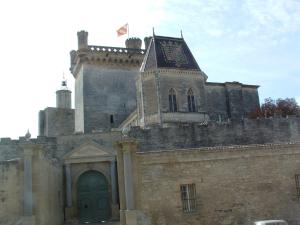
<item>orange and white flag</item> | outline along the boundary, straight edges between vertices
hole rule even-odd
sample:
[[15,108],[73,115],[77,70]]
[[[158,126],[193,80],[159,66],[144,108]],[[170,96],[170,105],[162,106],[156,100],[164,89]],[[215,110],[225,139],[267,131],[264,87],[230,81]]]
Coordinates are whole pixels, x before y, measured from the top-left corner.
[[121,27],[117,30],[117,33],[118,37],[123,35],[126,34],[127,34],[128,30],[128,23],[127,23]]

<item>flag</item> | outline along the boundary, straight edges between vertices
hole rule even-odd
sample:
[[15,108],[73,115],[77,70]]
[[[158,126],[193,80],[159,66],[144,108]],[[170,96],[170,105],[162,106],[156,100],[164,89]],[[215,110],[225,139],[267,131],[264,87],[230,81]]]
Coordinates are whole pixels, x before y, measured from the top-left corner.
[[128,30],[128,23],[124,25],[117,30],[117,33],[118,37],[123,35],[126,34],[127,34]]

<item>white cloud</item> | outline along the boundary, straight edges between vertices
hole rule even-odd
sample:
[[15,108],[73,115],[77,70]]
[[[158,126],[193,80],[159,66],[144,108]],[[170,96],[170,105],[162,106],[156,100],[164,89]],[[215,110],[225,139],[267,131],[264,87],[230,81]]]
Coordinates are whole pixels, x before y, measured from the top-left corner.
[[263,0],[265,1],[257,0],[246,0],[244,6],[244,13],[249,15],[249,29],[260,35],[260,37],[265,38],[273,38],[281,35],[285,35],[290,32],[294,32],[299,31],[300,21],[300,1],[290,0],[283,0],[285,1],[277,0]]

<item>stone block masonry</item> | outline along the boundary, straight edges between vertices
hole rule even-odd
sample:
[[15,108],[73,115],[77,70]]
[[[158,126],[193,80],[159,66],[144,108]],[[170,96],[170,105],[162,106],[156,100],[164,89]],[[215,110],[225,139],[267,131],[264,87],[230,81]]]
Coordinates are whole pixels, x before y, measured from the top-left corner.
[[[137,201],[137,209],[145,213],[151,225],[160,225],[167,224],[180,225],[185,224],[190,225],[195,224],[218,225],[237,225],[241,224],[250,225],[252,221],[267,219],[285,219],[291,224],[300,224],[300,218],[299,213],[300,207],[296,189],[295,175],[300,173],[300,144],[275,144],[271,145],[262,145],[219,147],[165,151],[137,152],[137,178],[138,182],[136,191]],[[196,192],[196,209],[191,212],[184,212],[180,185],[194,184]]]
[[0,161],[0,225],[10,225],[15,223],[22,215],[22,186],[23,188],[22,181],[22,176],[23,172],[21,166],[21,161],[17,159],[14,160]]
[[225,122],[221,123],[215,122],[210,122],[207,124],[180,123],[164,128],[158,126],[154,126],[148,129],[142,129],[138,127],[134,127],[129,131],[129,136],[137,139],[139,143],[140,149],[139,151],[150,151],[156,149],[170,149],[195,147],[214,146],[223,146],[238,145],[257,144],[274,143],[295,142],[300,141],[300,117],[290,117],[288,118],[256,119],[245,119],[241,121]]

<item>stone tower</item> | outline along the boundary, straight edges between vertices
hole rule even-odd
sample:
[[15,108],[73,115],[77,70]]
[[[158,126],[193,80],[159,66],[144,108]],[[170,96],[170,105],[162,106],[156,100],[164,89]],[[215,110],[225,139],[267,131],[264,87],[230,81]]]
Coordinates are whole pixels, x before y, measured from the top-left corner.
[[79,132],[88,133],[118,127],[122,121],[126,119],[136,108],[136,91],[135,80],[138,75],[140,66],[144,56],[144,50],[141,49],[141,40],[137,38],[131,38],[126,41],[126,48],[99,46],[88,45],[88,33],[84,31],[77,32],[78,38],[78,51],[73,50],[70,54],[71,58],[71,72],[75,78],[75,132]]
[[39,136],[55,137],[62,135],[69,135],[74,133],[74,109],[71,108],[71,91],[68,89],[66,80],[63,80],[60,87],[56,92],[56,107],[48,107],[43,110],[40,110],[39,115]]
[[138,120],[141,126],[146,126],[154,124],[164,125],[165,124],[183,122],[202,122],[208,119],[205,94],[205,83],[207,76],[202,72],[183,38],[176,38],[157,36],[154,35],[152,39],[147,41],[148,48],[141,68],[141,72],[137,82],[138,92]]
[[71,109],[71,92],[68,88],[67,85],[67,81],[65,80],[63,80],[60,88],[56,92],[56,108],[60,108]]

